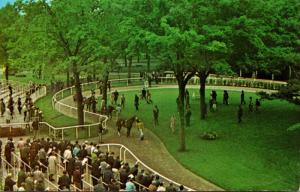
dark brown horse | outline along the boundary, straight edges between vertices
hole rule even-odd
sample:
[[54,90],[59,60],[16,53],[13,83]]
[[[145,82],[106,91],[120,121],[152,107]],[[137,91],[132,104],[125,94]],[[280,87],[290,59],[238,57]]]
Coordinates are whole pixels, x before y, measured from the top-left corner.
[[119,118],[116,123],[116,125],[118,130],[118,134],[120,137],[120,132],[122,127],[126,127],[127,129],[127,137],[131,136],[130,135],[131,129],[136,119],[136,116],[134,116],[130,118],[126,120],[127,119]]

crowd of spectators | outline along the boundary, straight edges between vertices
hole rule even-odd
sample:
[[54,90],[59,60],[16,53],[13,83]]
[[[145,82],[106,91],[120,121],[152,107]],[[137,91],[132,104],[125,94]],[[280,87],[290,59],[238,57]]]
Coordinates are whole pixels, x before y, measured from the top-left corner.
[[[25,140],[21,138],[16,142],[9,138],[4,148],[4,153],[5,159],[8,163],[13,164],[13,160],[12,153],[20,152],[20,158],[22,161],[17,181],[12,180],[12,175],[8,174],[5,180],[5,190],[11,190],[15,184],[19,191],[30,191],[34,190],[39,191],[46,191],[45,179],[58,185],[60,190],[67,191],[76,189],[79,190],[85,189],[83,181],[87,173],[91,177],[92,185],[95,191],[118,191],[122,190],[127,191],[184,191],[184,186],[176,187],[173,183],[169,183],[167,187],[159,176],[154,174],[149,171],[140,168],[138,163],[130,164],[121,160],[119,156],[115,155],[114,152],[107,152],[101,151],[100,146],[95,143],[86,141],[80,144],[78,141],[72,142],[66,140],[57,142],[53,139],[48,138],[44,138],[32,140],[29,139]],[[58,171],[58,163],[63,168],[61,172]]]

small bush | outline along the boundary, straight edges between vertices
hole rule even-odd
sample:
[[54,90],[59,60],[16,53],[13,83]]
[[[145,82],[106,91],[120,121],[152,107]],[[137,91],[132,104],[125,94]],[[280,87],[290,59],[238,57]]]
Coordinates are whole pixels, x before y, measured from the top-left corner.
[[216,132],[204,132],[201,136],[202,139],[207,140],[215,140],[219,137],[218,136]]

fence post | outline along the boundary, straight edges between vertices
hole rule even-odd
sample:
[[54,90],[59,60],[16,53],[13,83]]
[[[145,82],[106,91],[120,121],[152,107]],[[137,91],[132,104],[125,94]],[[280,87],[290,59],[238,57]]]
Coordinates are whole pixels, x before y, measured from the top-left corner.
[[123,155],[124,162],[126,162],[126,150],[125,148]]
[[62,140],[64,140],[63,132],[63,128],[62,130],[61,128]]
[[119,153],[120,151],[120,160],[122,160],[122,150],[123,146],[121,146],[120,149]]
[[78,127],[76,127],[76,139],[78,139]]
[[88,136],[90,139],[91,135],[90,124],[88,127]]

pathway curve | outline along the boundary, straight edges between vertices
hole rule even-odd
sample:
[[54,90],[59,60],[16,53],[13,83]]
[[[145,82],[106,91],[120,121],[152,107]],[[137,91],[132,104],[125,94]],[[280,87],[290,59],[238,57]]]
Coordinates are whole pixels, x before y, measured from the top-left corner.
[[[104,137],[104,141],[107,143],[118,143],[122,144],[126,146],[144,162],[144,163],[153,168],[158,172],[163,175],[187,186],[194,189],[201,190],[224,190],[219,187],[202,178],[183,167],[168,151],[164,145],[156,135],[146,128],[145,135],[147,135],[147,140],[140,142],[137,137],[126,138],[126,136],[116,137],[114,123],[110,123],[110,127],[113,129],[112,134],[109,134]],[[255,92],[259,91],[274,92],[276,91],[253,88],[240,87],[218,86],[207,86],[206,89],[217,89],[233,91],[239,91],[243,90],[247,92]],[[117,89],[119,92],[125,91],[137,90],[141,89],[141,86],[134,86],[130,87],[115,87],[111,89],[113,90]],[[66,98],[60,101],[65,104],[76,107],[71,96]],[[151,89],[174,88],[178,87],[175,85],[159,85],[151,88]],[[199,88],[199,86],[195,85],[188,85],[187,88]],[[82,94],[85,96],[90,96],[90,91],[87,91]],[[98,138],[90,139],[91,140],[98,141]],[[138,135],[137,133],[133,133],[133,135]],[[97,97],[99,94],[97,90]]]

